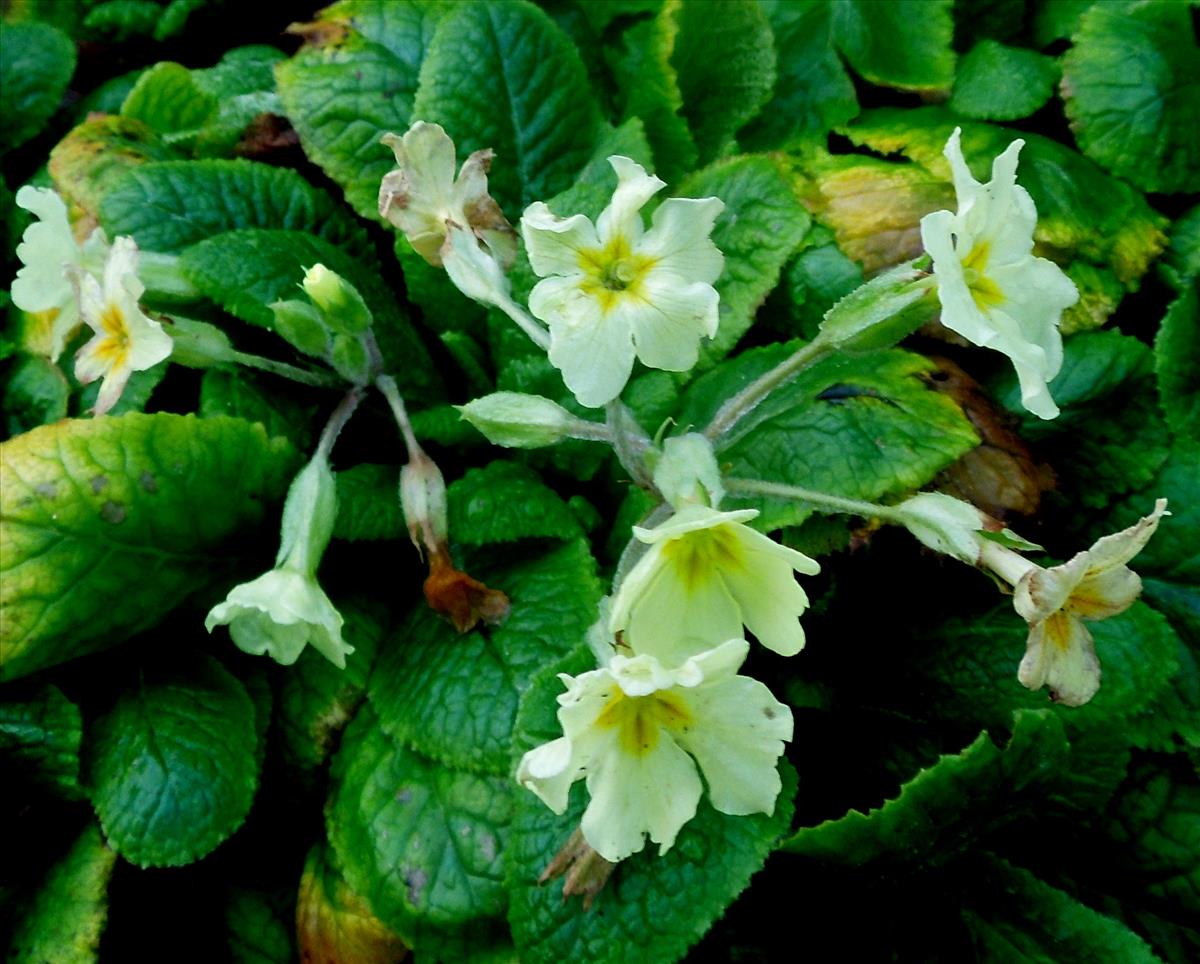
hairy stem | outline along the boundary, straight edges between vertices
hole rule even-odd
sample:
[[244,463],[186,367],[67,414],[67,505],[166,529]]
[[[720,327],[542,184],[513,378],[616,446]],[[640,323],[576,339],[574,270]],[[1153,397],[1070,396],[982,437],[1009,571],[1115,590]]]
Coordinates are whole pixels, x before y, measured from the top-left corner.
[[234,363],[253,369],[264,371],[306,385],[325,388],[338,387],[345,384],[341,379],[331,374],[307,369],[255,355],[236,351],[229,356]]
[[331,414],[324,427],[320,436],[314,458],[323,458],[327,460],[339,435],[360,403],[365,394],[363,388],[355,386],[348,391],[341,401]]
[[878,518],[893,521],[898,517],[893,507],[852,499],[794,486],[757,480],[728,478],[723,482],[730,493],[757,494],[800,501],[846,514]]

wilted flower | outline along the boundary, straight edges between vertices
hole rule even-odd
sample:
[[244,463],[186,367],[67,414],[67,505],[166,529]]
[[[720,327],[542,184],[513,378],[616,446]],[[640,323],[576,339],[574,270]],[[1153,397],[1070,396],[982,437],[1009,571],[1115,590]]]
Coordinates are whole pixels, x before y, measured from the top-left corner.
[[530,311],[550,327],[549,357],[581,404],[598,408],[619,395],[629,376],[635,356],[649,367],[684,372],[697,362],[700,338],[717,334],[719,296],[712,286],[722,271],[724,259],[710,237],[715,220],[725,205],[717,198],[665,200],[654,212],[651,229],[645,232],[640,209],[666,184],[625,156],[608,158],[618,177],[618,187],[594,226],[582,213],[560,219],[542,202],[534,202],[522,216],[521,227],[531,267],[541,279],[530,295]]
[[637,538],[651,546],[620,584],[612,605],[610,632],[625,632],[624,640],[635,653],[649,653],[672,666],[724,639],[742,636],[744,624],[764,646],[783,655],[793,655],[803,647],[805,636],[798,618],[808,606],[807,595],[794,579],[793,570],[810,576],[820,572],[819,564],[802,553],[781,545],[743,524],[758,515],[756,510],[721,511],[696,503],[685,507],[654,529],[633,528]]
[[1100,538],[1090,549],[1078,553],[1065,564],[1047,569],[1034,566],[1015,585],[1014,606],[1030,626],[1027,650],[1018,670],[1019,681],[1032,690],[1048,685],[1055,700],[1074,707],[1088,702],[1099,688],[1101,673],[1093,639],[1083,620],[1100,620],[1128,610],[1142,590],[1141,578],[1126,565],[1145,547],[1166,511],[1167,500],[1159,499],[1152,513],[1124,531]]
[[145,288],[137,276],[137,247],[131,237],[118,237],[114,243],[104,266],[103,285],[76,265],[71,267],[70,273],[79,290],[79,301],[83,319],[96,334],[80,350],[76,357],[75,374],[81,383],[87,384],[102,376],[103,380],[93,411],[97,416],[107,412],[118,400],[132,372],[146,370],[166,359],[172,351],[172,340],[159,323],[147,317],[137,303]]
[[575,677],[560,676],[568,690],[560,696],[558,718],[565,736],[525,753],[516,778],[558,814],[566,810],[571,784],[585,776],[590,799],[580,829],[588,844],[606,860],[616,862],[644,848],[647,833],[662,854],[672,847],[681,827],[694,816],[703,789],[697,767],[703,772],[712,806],[720,812],[736,815],[772,812],[782,785],[776,763],[793,731],[792,713],[761,682],[736,674],[750,647],[743,639],[732,639],[670,670],[650,655],[614,656],[607,666]]
[[66,205],[55,191],[26,185],[16,193],[16,204],[39,218],[26,229],[15,253],[23,264],[12,283],[11,296],[13,303],[24,311],[47,318],[49,327],[47,351],[52,361],[57,361],[68,339],[81,323],[79,293],[67,274],[68,266],[91,273],[101,272],[108,249],[104,233],[97,227],[82,246],[76,241],[69,222]]
[[1054,418],[1059,411],[1046,387],[1062,366],[1062,342],[1058,327],[1062,312],[1078,300],[1078,290],[1056,264],[1032,255],[1036,208],[1028,192],[1015,183],[1018,154],[1024,142],[1017,139],[993,163],[991,182],[980,184],[970,173],[960,149],[960,131],[956,128],[944,150],[952,169],[959,211],[938,211],[925,216],[921,222],[922,241],[933,262],[944,325],[975,344],[990,347],[1010,357],[1018,375],[1024,407],[1041,418]]
[[486,245],[498,263],[507,270],[516,258],[516,240],[514,231],[487,190],[487,174],[493,155],[490,149],[477,151],[469,155],[455,179],[455,145],[440,125],[418,121],[402,136],[389,132],[381,140],[393,149],[398,167],[383,178],[379,196],[379,212],[405,234],[417,253],[433,266],[443,266],[449,224],[471,231],[476,239]]
[[332,533],[337,511],[336,483],[324,453],[320,453],[294,478],[284,506],[281,545],[274,568],[251,582],[236,586],[208,615],[204,624],[210,633],[216,625],[229,625],[232,640],[243,650],[254,655],[267,654],[283,665],[294,663],[306,645],[312,645],[339,668],[345,667],[345,657],[354,651],[341,637],[343,618],[317,583],[316,570]]

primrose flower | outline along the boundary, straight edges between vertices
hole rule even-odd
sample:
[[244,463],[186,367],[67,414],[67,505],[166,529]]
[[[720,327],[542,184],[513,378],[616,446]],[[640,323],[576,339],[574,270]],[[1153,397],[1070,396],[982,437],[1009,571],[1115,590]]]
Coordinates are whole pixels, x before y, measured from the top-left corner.
[[393,149],[398,167],[382,179],[379,196],[379,213],[403,232],[419,255],[434,266],[442,266],[447,253],[445,247],[450,226],[469,230],[485,245],[504,270],[512,266],[517,252],[515,232],[487,191],[487,173],[494,155],[490,149],[477,151],[468,156],[455,179],[455,145],[440,125],[418,121],[402,136],[389,132],[381,141]]
[[743,524],[759,514],[755,509],[722,512],[701,504],[687,505],[655,529],[633,528],[635,536],[650,547],[621,583],[613,602],[609,626],[611,633],[624,632],[624,640],[635,653],[648,653],[673,666],[718,641],[742,635],[744,624],[764,646],[783,655],[795,655],[806,641],[798,618],[808,606],[808,597],[793,577],[793,571],[815,576],[820,564],[801,553],[781,545]]
[[1078,553],[1065,564],[1047,569],[1033,566],[1016,582],[1013,605],[1030,626],[1027,650],[1017,673],[1022,684],[1031,689],[1048,686],[1054,699],[1072,707],[1087,703],[1099,688],[1101,672],[1092,637],[1083,621],[1107,618],[1127,610],[1141,593],[1141,578],[1126,565],[1145,547],[1166,511],[1167,501],[1159,498],[1152,513],[1125,530],[1099,539],[1090,549]]
[[736,815],[772,812],[782,784],[775,765],[793,731],[792,713],[761,682],[736,674],[750,648],[743,639],[733,639],[693,657],[676,669],[668,669],[652,656],[615,656],[607,666],[575,677],[560,675],[568,690],[557,698],[564,735],[523,755],[516,779],[560,815],[566,810],[571,784],[585,776],[590,800],[582,819],[581,831],[588,844],[606,860],[615,862],[643,849],[647,833],[662,854],[672,847],[681,827],[695,815],[702,788],[697,766],[704,775],[711,805],[720,812]]
[[635,356],[649,367],[684,372],[696,364],[701,336],[715,336],[718,326],[718,294],[712,285],[722,272],[724,258],[709,236],[724,205],[718,198],[668,198],[654,212],[651,229],[645,232],[640,210],[665,184],[627,157],[613,156],[608,159],[618,176],[618,188],[595,224],[582,214],[560,219],[542,202],[534,202],[522,216],[521,227],[531,267],[542,280],[530,292],[531,313],[548,324],[551,337],[549,357],[581,404],[598,408],[619,395],[629,376]]
[[239,648],[254,655],[268,654],[284,666],[294,663],[309,643],[341,669],[345,666],[345,656],[355,651],[341,638],[343,619],[316,581],[316,569],[333,530],[337,507],[336,482],[323,453],[315,457],[293,480],[284,507],[281,544],[275,568],[250,582],[236,586],[206,617],[205,626],[210,633],[216,625],[229,625],[231,637]]
[[1054,418],[1059,412],[1046,386],[1062,367],[1062,341],[1058,328],[1062,312],[1079,298],[1075,284],[1052,262],[1032,255],[1036,208],[1028,192],[1015,183],[1018,154],[1024,142],[1017,139],[993,162],[991,182],[980,184],[970,173],[960,149],[960,130],[956,128],[943,152],[951,164],[958,203],[958,212],[937,211],[921,219],[922,241],[933,262],[942,312],[941,323],[975,344],[1000,351],[1011,359],[1019,379],[1024,407],[1044,419]]
[[81,384],[87,384],[103,376],[103,381],[93,411],[97,416],[107,412],[118,400],[131,373],[148,369],[166,359],[172,352],[172,340],[159,323],[146,316],[137,304],[145,288],[137,276],[138,248],[131,237],[120,237],[114,242],[104,266],[103,285],[92,275],[73,265],[68,271],[79,288],[79,302],[83,320],[95,333],[76,355],[75,373]]
[[105,234],[97,227],[82,246],[77,242],[71,228],[65,203],[55,191],[26,185],[17,192],[16,204],[39,218],[26,229],[15,253],[23,264],[10,287],[13,304],[24,311],[47,318],[49,327],[47,353],[52,361],[57,361],[68,339],[81,323],[79,296],[67,273],[67,267],[98,273],[108,251]]

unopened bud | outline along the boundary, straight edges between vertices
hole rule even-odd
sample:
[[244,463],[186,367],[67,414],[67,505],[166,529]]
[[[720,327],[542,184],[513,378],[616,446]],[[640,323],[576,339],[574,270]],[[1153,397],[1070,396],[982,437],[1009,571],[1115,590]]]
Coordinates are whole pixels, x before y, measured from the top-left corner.
[[893,346],[913,332],[930,319],[937,307],[937,301],[932,295],[934,284],[931,275],[916,268],[911,263],[899,266],[871,280],[846,296],[829,309],[821,323],[819,340],[848,351],[869,351]]
[[654,470],[653,481],[667,502],[677,509],[688,503],[701,504],[717,507],[725,494],[711,442],[700,433],[691,433],[686,435],[670,438],[665,441],[662,454]]
[[274,303],[270,306],[274,314],[274,325],[276,332],[298,350],[306,354],[324,359],[329,347],[329,333],[319,310],[311,304],[298,300],[288,300]]
[[446,239],[441,249],[442,262],[451,281],[464,295],[481,304],[499,307],[512,300],[510,283],[501,266],[489,250],[484,248],[471,230],[448,222]]
[[339,275],[321,264],[316,264],[307,270],[302,285],[305,292],[325,316],[326,321],[333,329],[349,334],[360,334],[372,325],[372,314],[356,288]]
[[502,391],[487,395],[458,407],[461,417],[477,429],[493,444],[516,448],[535,448],[554,444],[569,437],[569,428],[577,419],[555,402],[540,396],[515,392]]
[[401,503],[411,539],[419,551],[424,547],[433,553],[446,544],[448,537],[446,486],[440,468],[422,451],[418,451],[400,471],[400,493]]
[[172,339],[171,361],[191,368],[205,368],[233,360],[234,352],[229,338],[222,330],[209,323],[183,318],[173,318],[167,329]]
[[334,337],[330,360],[333,366],[343,378],[357,385],[366,385],[372,378],[370,356],[361,338],[357,335],[339,334]]

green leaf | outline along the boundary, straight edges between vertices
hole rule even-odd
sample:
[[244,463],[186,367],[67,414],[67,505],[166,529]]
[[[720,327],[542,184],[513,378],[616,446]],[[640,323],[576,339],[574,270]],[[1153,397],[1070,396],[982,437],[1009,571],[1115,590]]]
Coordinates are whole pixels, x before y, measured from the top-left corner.
[[978,959],[1004,964],[1155,964],[1160,960],[1140,937],[1116,920],[1095,911],[1028,872],[989,855],[972,861],[963,879],[970,882],[960,896],[964,905],[961,918],[971,934]]
[[786,177],[770,158],[759,156],[747,156],[718,162],[687,177],[678,186],[677,195],[691,197],[718,196],[726,205],[716,224],[711,238],[725,256],[725,268],[715,286],[720,296],[720,326],[716,336],[705,349],[701,367],[709,366],[729,352],[753,323],[755,312],[778,282],[782,268],[808,230],[809,218]]
[[[977,445],[979,439],[957,405],[924,382],[932,363],[912,353],[893,350],[858,356],[834,356],[810,367],[758,405],[718,447],[718,457],[729,476],[798,485],[851,498],[872,500],[922,487],[948,464]],[[690,388],[677,420],[680,424],[707,425],[721,401],[792,353],[793,343],[749,351],[700,379]],[[760,500],[730,499],[730,505],[752,505],[764,511],[755,524],[767,529],[800,523],[814,510],[799,503],[764,498]]]
[[1158,381],[1159,400],[1171,428],[1176,434],[1200,440],[1200,296],[1195,285],[1190,285],[1169,308],[1154,342],[1155,364]]
[[400,467],[367,463],[337,472],[338,499],[339,509],[334,532],[335,537],[352,541],[367,540],[395,540],[407,537],[407,528],[399,497],[399,479]]
[[501,933],[505,899],[502,861],[511,814],[512,783],[507,777],[474,775],[441,766],[391,740],[368,704],[347,730],[331,771],[332,789],[327,811],[328,835],[351,889],[367,898],[377,917],[414,949],[448,960],[471,960],[471,950]]
[[1007,823],[1029,813],[1067,760],[1069,749],[1061,724],[1049,711],[1019,711],[1012,720],[1012,736],[1002,747],[984,733],[958,754],[948,754],[904,783],[898,796],[866,814],[853,809],[842,817],[799,829],[781,845],[781,849],[817,860],[856,867],[876,863],[938,865],[954,860]]
[[14,23],[1,22],[0,27],[0,114],[5,120],[0,140],[0,155],[19,146],[38,134],[54,114],[62,100],[75,69],[76,57],[75,47],[68,36],[50,24],[34,22]]
[[[1152,380],[1153,355],[1149,349],[1135,338],[1109,331],[1078,334],[1065,342],[1063,368],[1049,384],[1050,392],[1063,409],[1063,415],[1051,423],[1023,416],[1022,434],[1029,439],[1053,439],[1045,444],[1047,457],[1058,475],[1059,489],[1084,506],[1102,508],[1116,496],[1144,488],[1167,459],[1170,447],[1169,431],[1156,404]],[[1014,373],[1006,371],[997,382],[996,397],[1011,412],[1019,411],[1019,391]]]
[[1128,883],[1140,884],[1147,896],[1160,906],[1174,909],[1182,919],[1193,918],[1200,907],[1200,784],[1194,771],[1185,764],[1169,769],[1146,763],[1136,770],[1106,813],[1108,819],[1106,834],[1116,845],[1111,872]]
[[52,961],[56,964],[91,964],[97,960],[101,936],[107,916],[107,893],[109,881],[117,855],[105,845],[96,826],[90,823],[62,859],[51,868],[30,906],[26,908],[13,933],[6,960],[18,964],[41,964]]
[[0,662],[0,677],[11,679],[99,649],[152,625],[193,592],[224,571],[228,561],[227,540],[263,522],[266,508],[282,498],[297,456],[285,440],[268,438],[261,426],[230,418],[197,419],[193,416],[131,414],[84,421],[66,421],[36,429],[0,445],[0,545],[4,561],[0,592],[5,644]]
[[1097,0],[1041,0],[1034,13],[1032,25],[1034,39],[1038,47],[1046,48],[1058,40],[1067,40],[1076,32],[1081,16]]
[[218,109],[218,98],[198,87],[188,69],[177,63],[167,61],[159,63],[142,74],[122,105],[120,115],[141,121],[161,135],[169,143],[187,138],[214,118]]
[[1200,205],[1195,205],[1173,222],[1170,232],[1170,243],[1160,262],[1160,269],[1167,280],[1173,287],[1182,292],[1186,291],[1187,287],[1200,273]]
[[175,151],[163,142],[157,133],[140,121],[117,116],[102,116],[87,120],[75,127],[50,153],[49,170],[55,189],[71,204],[76,205],[95,218],[99,218],[100,205],[106,194],[121,181],[129,170],[149,162],[169,160],[177,156]]
[[764,0],[763,5],[773,33],[777,57],[778,73],[773,99],[739,135],[741,144],[752,149],[789,149],[813,142],[824,143],[827,133],[852,119],[859,111],[855,88],[832,44],[832,7],[823,3],[796,3],[785,0]]
[[1096,165],[1065,146],[1040,135],[959,120],[941,107],[925,107],[912,110],[883,108],[866,112],[845,131],[851,140],[884,154],[902,152],[948,182],[951,170],[941,151],[955,126],[962,126],[962,149],[975,177],[987,179],[993,159],[1020,135],[1026,142],[1021,154],[1018,178],[1036,203],[1038,218],[1034,239],[1063,262],[1077,256],[1110,268],[1127,288],[1140,277],[1164,245],[1164,219],[1153,211],[1138,192],[1104,172]]
[[959,65],[949,106],[954,111],[966,117],[989,120],[1014,120],[1028,116],[1046,104],[1053,94],[1059,71],[1055,61],[1034,51],[1005,45],[986,38],[974,46]]
[[586,541],[580,539],[513,559],[502,565],[471,567],[475,577],[506,593],[512,602],[512,612],[500,627],[460,634],[426,607],[418,607],[382,651],[369,683],[369,696],[384,729],[396,739],[444,765],[496,774],[508,773],[510,739],[520,697],[539,668],[576,648],[596,618],[601,588]]
[[104,0],[87,11],[82,25],[88,33],[115,42],[126,42],[133,38],[152,36],[157,23],[163,15],[163,6],[150,0]]
[[895,0],[882,4],[865,0],[831,0],[834,41],[852,66],[863,78],[873,83],[905,90],[948,90],[954,79],[955,57],[951,44],[953,33],[952,0]]
[[1188,4],[1177,3],[1104,2],[1094,4],[1083,14],[1063,62],[1064,105],[1082,151],[1117,175],[1148,191],[1169,193],[1200,190],[1200,93],[1200,53]]
[[239,827],[249,811],[257,785],[255,708],[242,685],[211,656],[196,654],[172,667],[151,666],[140,669],[136,683],[119,695],[112,707],[88,729],[88,780],[93,789],[93,804],[109,843],[127,860],[141,867],[184,865],[207,855]]
[[636,117],[642,121],[654,155],[656,173],[670,184],[697,165],[697,147],[686,122],[680,113],[683,103],[677,74],[670,60],[677,34],[675,15],[680,5],[679,0],[663,4],[654,18],[635,25],[624,33],[625,52],[617,66],[617,87],[625,96],[621,117],[624,122]]
[[284,676],[279,691],[279,703],[276,717],[284,757],[294,767],[308,771],[323,764],[328,757],[341,730],[353,716],[364,695],[368,676],[384,634],[383,614],[379,608],[360,601],[338,600],[338,608],[345,619],[343,637],[355,650],[347,659],[345,669],[339,669],[309,646]]
[[[951,620],[923,636],[908,665],[916,680],[909,690],[920,705],[912,708],[925,716],[975,727],[1004,726],[1015,710],[1044,708],[1047,704],[1046,692],[1026,690],[1017,680],[1016,671],[1026,647],[1028,628],[1006,602],[988,614],[966,620]],[[1141,718],[1152,715],[1157,700],[1179,669],[1178,641],[1167,620],[1144,603],[1136,603],[1124,613],[1088,624],[1102,668],[1102,683],[1098,693],[1087,705],[1071,708],[1055,706],[1051,711],[1067,725],[1069,734],[1077,729],[1101,729],[1119,722],[1126,740],[1136,740],[1142,727]]]
[[84,795],[79,781],[80,767],[79,758],[82,735],[82,716],[77,706],[64,696],[57,687],[48,684],[24,699],[8,699],[0,703],[0,756],[7,774],[30,775],[35,782],[69,799],[81,799]]
[[306,154],[345,190],[347,200],[361,216],[378,220],[378,195],[381,178],[396,165],[391,151],[378,142],[381,134],[390,131],[401,133],[409,127],[420,68],[438,21],[447,8],[443,3],[418,0],[390,0],[385,4],[355,0],[335,4],[323,11],[308,44],[276,70],[279,92],[288,116],[299,135]]
[[374,315],[374,329],[385,363],[408,393],[428,398],[440,395],[440,380],[424,347],[405,316],[401,305],[369,257],[357,256],[328,241],[298,230],[270,230],[249,228],[216,235],[186,249],[180,259],[180,268],[190,283],[230,313],[253,325],[274,329],[274,314],[268,305],[294,292],[308,267],[319,262],[353,283]]
[[792,302],[792,315],[799,326],[801,335],[807,338],[815,337],[824,315],[837,302],[863,284],[864,277],[862,268],[844,254],[839,246],[833,241],[831,232],[821,226],[816,226],[808,235],[809,244],[795,257],[786,269],[786,286]]
[[[673,848],[660,857],[654,844],[617,865],[611,878],[587,911],[577,899],[563,899],[561,882],[539,883],[542,871],[578,826],[587,797],[582,782],[575,785],[566,814],[556,815],[531,793],[518,787],[505,861],[510,895],[509,921],[521,960],[532,963],[568,961],[617,962],[628,961],[631,947],[647,961],[679,960],[747,886],[791,821],[796,784],[795,771],[782,763],[783,788],[771,815],[731,816],[715,812],[704,798],[694,818],[682,828]],[[523,700],[513,736],[513,757],[562,734],[555,718],[556,696],[563,691],[556,672],[580,673],[595,666],[589,651],[580,650],[569,659],[544,668]]]
[[295,895],[286,891],[268,892],[239,886],[231,888],[226,907],[226,918],[230,958],[233,964],[289,964],[296,959],[295,935]]
[[453,140],[461,157],[481,148],[492,148],[497,156],[489,175],[489,190],[501,205],[514,214],[534,201],[563,191],[590,156],[601,120],[584,68],[573,45],[544,12],[523,0],[506,4],[457,4],[439,23],[422,66],[412,116],[442,125]]
[[705,3],[683,2],[675,7],[674,18],[677,32],[671,58],[682,98],[682,111],[697,145],[701,162],[706,162],[725,153],[738,129],[755,117],[772,95],[776,74],[775,53],[770,23],[756,0],[709,0]]
[[40,355],[23,355],[14,360],[6,373],[2,406],[5,416],[6,435],[13,436],[67,416],[70,386],[61,369]]
[[404,956],[405,948],[401,940],[378,920],[363,897],[351,889],[333,862],[333,855],[327,844],[321,842],[310,851],[300,883],[295,910],[295,922],[301,960],[318,962],[346,960],[361,964],[393,964]]
[[566,504],[554,491],[544,484],[534,471],[518,463],[497,460],[486,467],[469,470],[466,475],[449,486],[447,494],[449,529],[456,544],[482,545],[511,542],[527,538],[555,538],[569,541],[582,535],[579,523]]
[[132,170],[107,192],[100,207],[100,222],[110,235],[130,234],[146,250],[175,253],[217,234],[243,228],[285,229],[311,232],[331,244],[342,246],[357,257],[366,256],[371,246],[362,229],[328,194],[314,187],[294,171],[242,159],[228,160],[213,159],[147,164]]
[[278,382],[272,383],[270,375],[258,375],[243,369],[235,372],[209,368],[202,376],[200,390],[199,414],[204,417],[230,416],[261,424],[269,437],[283,436],[292,442],[299,451],[309,450],[316,428],[316,405],[303,402],[281,391]]

